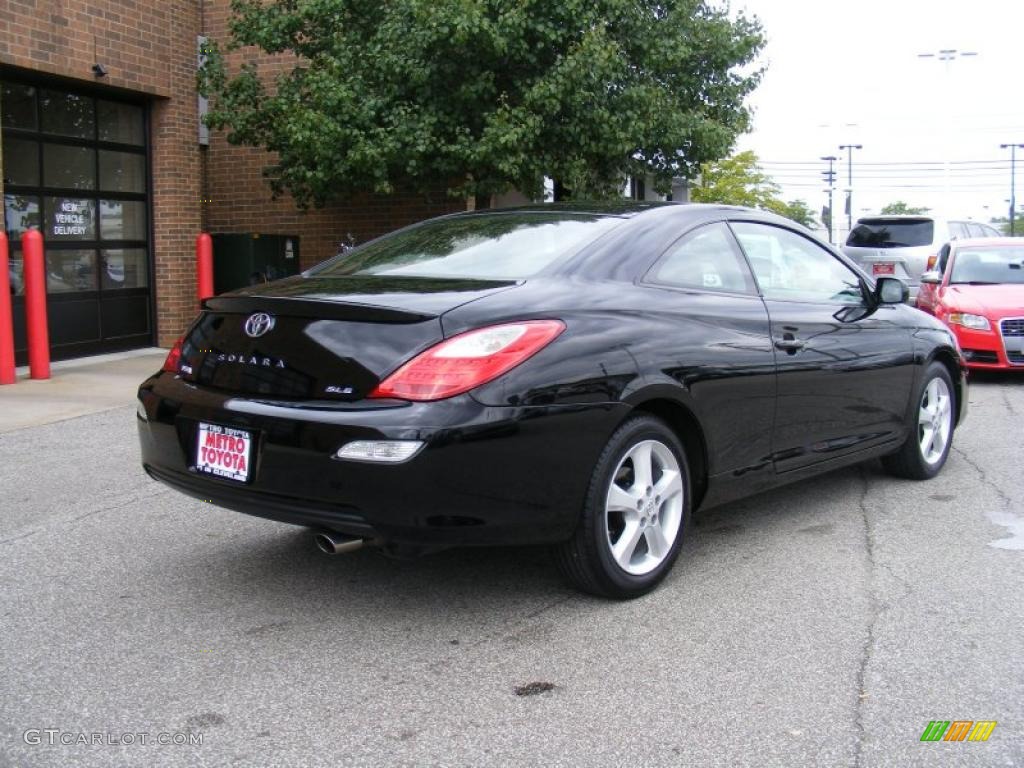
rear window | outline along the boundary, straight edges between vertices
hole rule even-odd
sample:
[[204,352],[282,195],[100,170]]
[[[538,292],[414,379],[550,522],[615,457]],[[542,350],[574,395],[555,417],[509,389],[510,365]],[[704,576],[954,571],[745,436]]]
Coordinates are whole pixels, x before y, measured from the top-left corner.
[[857,247],[886,248],[925,246],[932,243],[934,236],[934,221],[930,219],[910,219],[897,221],[889,220],[861,220],[848,236],[847,245]]
[[539,272],[561,257],[571,254],[622,222],[621,218],[561,213],[505,213],[436,220],[380,238],[314,268],[310,273],[320,276],[373,275],[497,279],[523,279]]

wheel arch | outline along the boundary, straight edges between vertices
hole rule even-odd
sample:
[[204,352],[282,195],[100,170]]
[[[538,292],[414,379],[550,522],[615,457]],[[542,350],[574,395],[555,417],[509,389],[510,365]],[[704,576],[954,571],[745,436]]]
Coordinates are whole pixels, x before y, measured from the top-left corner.
[[699,421],[690,409],[678,401],[663,397],[653,397],[636,402],[630,412],[629,416],[646,413],[654,416],[665,422],[679,439],[684,448],[692,486],[691,510],[697,510],[706,493],[708,480],[708,459],[706,439]]
[[961,367],[956,355],[953,351],[945,348],[937,348],[926,361],[926,366],[932,362],[938,362],[946,368],[954,387],[955,393],[955,426],[960,424],[964,410],[966,394],[964,390],[964,380]]

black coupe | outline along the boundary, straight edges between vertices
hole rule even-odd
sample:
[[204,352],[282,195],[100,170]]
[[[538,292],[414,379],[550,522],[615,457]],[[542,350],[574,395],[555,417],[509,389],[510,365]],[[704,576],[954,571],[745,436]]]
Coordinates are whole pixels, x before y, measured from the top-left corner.
[[455,545],[554,544],[561,570],[584,591],[630,598],[650,590],[674,564],[691,512],[877,456],[896,475],[923,480],[940,472],[967,405],[965,367],[954,337],[941,323],[905,304],[906,288],[894,278],[869,279],[848,259],[787,220],[763,212],[723,206],[625,203],[611,206],[547,205],[446,216],[394,232],[288,279],[211,298],[162,366],[139,390],[138,423],[144,467],[152,477],[192,496],[241,512],[312,527],[323,550],[341,553],[371,542],[395,553],[416,553]]

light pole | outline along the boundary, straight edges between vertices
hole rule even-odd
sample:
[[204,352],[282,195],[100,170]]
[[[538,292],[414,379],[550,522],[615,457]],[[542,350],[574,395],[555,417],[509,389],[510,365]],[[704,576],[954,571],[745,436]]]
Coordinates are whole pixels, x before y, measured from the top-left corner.
[[[949,92],[953,90],[950,82],[951,66],[954,61],[963,58],[977,57],[978,53],[974,51],[961,51],[957,49],[947,48],[933,52],[917,53],[919,59],[931,59],[942,62],[944,66],[946,94],[941,94],[947,97],[950,103],[955,103],[955,99],[949,98]],[[951,183],[951,175],[950,158],[952,143],[951,121],[946,119],[940,121],[944,127],[945,152],[944,171],[944,180],[946,204],[950,205]],[[939,104],[946,100],[940,99]]]
[[1024,149],[1024,144],[1005,143],[1000,145],[1000,149],[1011,149],[1011,191],[1009,205],[1009,213],[1010,235],[1011,237],[1015,236],[1015,212],[1016,208],[1015,197],[1015,159],[1016,149],[1020,148]]
[[918,53],[918,58],[931,58],[943,62],[948,73],[950,69],[951,62],[960,58],[969,57],[974,57],[979,54],[974,51],[960,51],[956,49],[941,49],[935,52]]
[[833,168],[833,163],[839,158],[829,155],[820,159],[829,163],[828,171],[823,171],[822,174],[827,182],[828,186],[827,192],[828,196],[828,210],[829,214],[827,224],[829,243],[833,245],[833,219],[834,213],[833,196],[835,177],[835,172]]
[[848,190],[846,206],[848,217],[848,232],[852,231],[852,212],[853,208],[852,197],[852,192],[853,188],[852,181],[852,160],[853,150],[858,150],[863,149],[863,145],[858,144],[839,145],[839,150],[847,150],[848,168]]

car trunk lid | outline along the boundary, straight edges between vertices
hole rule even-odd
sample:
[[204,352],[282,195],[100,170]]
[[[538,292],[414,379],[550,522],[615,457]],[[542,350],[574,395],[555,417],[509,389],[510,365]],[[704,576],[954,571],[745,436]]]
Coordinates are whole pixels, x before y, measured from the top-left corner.
[[444,338],[440,318],[444,312],[512,286],[515,282],[456,279],[361,277],[307,278],[300,276],[206,300],[204,310],[184,340],[179,372],[183,379],[202,387],[276,399],[353,401],[365,398],[382,378],[411,357]]
[[917,285],[921,274],[925,269],[928,259],[934,252],[928,247],[873,248],[844,246],[843,251],[868,273],[874,277],[893,276]]

